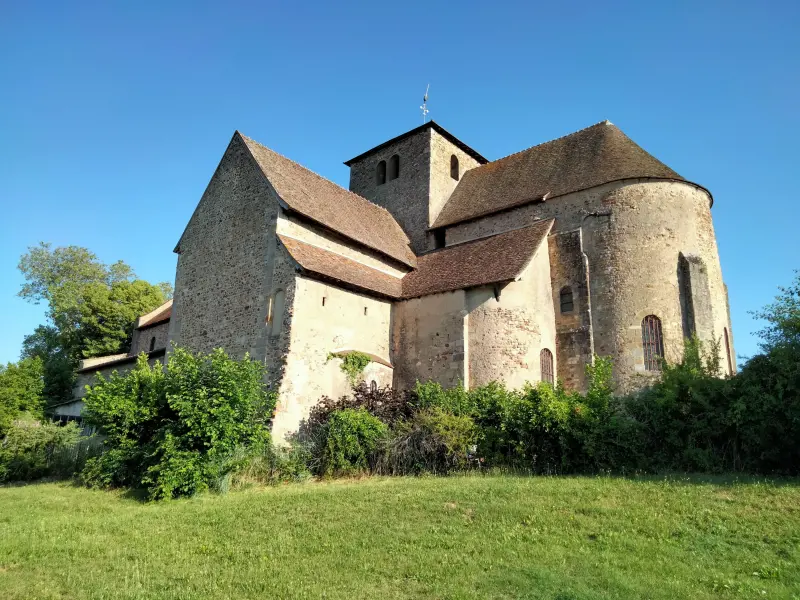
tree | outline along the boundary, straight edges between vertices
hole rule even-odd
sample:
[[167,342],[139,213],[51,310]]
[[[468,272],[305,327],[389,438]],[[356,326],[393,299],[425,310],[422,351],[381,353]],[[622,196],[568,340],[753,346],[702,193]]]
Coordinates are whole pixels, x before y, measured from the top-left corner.
[[765,320],[768,325],[757,334],[762,338],[761,348],[768,353],[779,346],[800,348],[800,271],[796,271],[794,281],[787,287],[779,287],[780,292],[773,303],[768,305],[764,309],[751,313],[757,318]]
[[50,405],[71,398],[75,369],[80,359],[129,351],[135,318],[156,308],[171,297],[172,289],[168,283],[152,284],[137,278],[131,267],[122,261],[106,266],[88,249],[76,246],[53,248],[47,243],[40,243],[21,257],[19,268],[26,280],[18,295],[33,304],[46,303],[48,323],[37,328],[34,333],[26,338],[23,345],[23,357],[39,357],[43,363],[45,397]]
[[72,396],[74,377],[74,371],[77,364],[63,343],[57,329],[51,325],[40,325],[29,335],[24,338],[22,351],[21,355],[22,359],[39,359],[43,366],[43,395],[49,405],[69,400]]
[[3,438],[10,425],[26,413],[34,418],[41,418],[43,405],[43,364],[40,358],[27,358],[15,363],[9,363],[4,367],[0,365],[0,439]]

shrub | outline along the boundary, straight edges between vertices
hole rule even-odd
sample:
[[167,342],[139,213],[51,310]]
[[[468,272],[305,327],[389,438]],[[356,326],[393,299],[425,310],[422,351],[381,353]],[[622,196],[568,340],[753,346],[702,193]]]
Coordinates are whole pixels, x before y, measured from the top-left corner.
[[370,356],[364,353],[355,351],[340,354],[334,353],[329,353],[326,360],[341,359],[340,369],[346,376],[351,386],[356,386],[361,379],[362,374],[364,370],[372,360]]
[[367,472],[375,463],[375,455],[380,443],[384,440],[388,430],[386,424],[367,412],[364,408],[338,410],[331,414],[324,428],[324,445],[320,445],[321,455],[320,467],[321,473],[327,476],[342,475],[353,475]]
[[115,373],[107,380],[102,378],[88,390],[85,400],[87,421],[97,426],[105,437],[106,454],[88,462],[82,477],[87,484],[100,487],[119,486],[144,487],[151,499],[162,499],[193,494],[208,488],[225,475],[224,469],[233,464],[229,458],[242,449],[260,449],[269,443],[268,423],[275,406],[275,395],[267,392],[263,382],[263,366],[247,357],[240,361],[231,359],[220,349],[208,354],[194,354],[177,347],[171,355],[165,371],[158,362],[151,368],[144,355],[140,356],[134,369],[122,376]]
[[512,466],[538,472],[561,472],[569,466],[569,449],[571,445],[570,420],[572,409],[572,398],[559,389],[555,389],[549,384],[541,383],[535,386],[527,384],[521,393],[509,396],[509,400],[502,415],[501,430],[502,434],[501,443],[505,448],[505,454]]
[[229,463],[219,469],[223,474],[213,486],[215,490],[223,493],[232,488],[237,489],[256,484],[269,485],[291,482],[300,482],[309,479],[312,475],[309,469],[310,456],[303,445],[298,444],[291,446],[274,446],[266,443],[262,448],[254,450],[250,449],[242,449],[229,458]]
[[461,383],[452,388],[445,389],[438,383],[431,381],[423,383],[417,381],[412,402],[416,409],[438,408],[455,415],[473,415],[476,411],[475,397],[467,391]]
[[48,476],[71,476],[80,461],[78,444],[80,433],[76,423],[70,423],[64,426],[49,422],[41,422],[29,419],[15,421],[7,430],[6,435],[0,443],[0,481],[26,481]]
[[307,419],[300,426],[300,438],[303,439],[315,436],[314,432],[324,425],[334,411],[348,409],[357,409],[362,408],[388,425],[410,418],[412,414],[412,406],[409,401],[409,394],[405,392],[386,387],[373,390],[363,382],[354,388],[351,396],[343,396],[335,400],[324,396],[311,410]]
[[468,468],[472,450],[478,439],[478,428],[471,417],[464,415],[454,415],[439,407],[421,409],[409,422],[399,422],[387,443],[382,458],[381,470],[393,474],[416,474],[426,472],[438,474],[445,474],[455,470]]

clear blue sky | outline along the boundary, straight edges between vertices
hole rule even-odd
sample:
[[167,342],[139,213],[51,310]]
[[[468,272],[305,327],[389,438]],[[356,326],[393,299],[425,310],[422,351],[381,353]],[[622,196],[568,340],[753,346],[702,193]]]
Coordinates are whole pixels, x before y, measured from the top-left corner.
[[16,266],[20,255],[38,241],[86,246],[107,262],[123,259],[148,281],[173,281],[176,258],[172,251],[235,128],[346,187],[349,174],[342,161],[419,124],[421,95],[430,81],[430,116],[491,160],[607,119],[685,177],[709,188],[716,198],[713,212],[725,279],[728,283],[737,353],[747,356],[756,352],[755,323],[747,313],[768,303],[800,264],[797,228],[800,155],[800,8],[799,2],[571,2],[553,3],[457,2],[211,2],[4,2],[0,28],[0,312],[5,316],[0,341],[0,361],[16,360],[22,339],[43,319],[43,309],[15,297],[21,282]]

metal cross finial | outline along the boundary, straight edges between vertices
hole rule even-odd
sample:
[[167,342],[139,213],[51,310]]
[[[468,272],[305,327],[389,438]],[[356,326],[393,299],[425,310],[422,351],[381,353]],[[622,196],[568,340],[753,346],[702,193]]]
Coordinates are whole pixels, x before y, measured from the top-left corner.
[[426,121],[426,118],[429,111],[427,108],[428,93],[429,89],[429,83],[426,88],[425,94],[423,98],[423,104],[419,107],[422,111],[423,121],[423,125]]

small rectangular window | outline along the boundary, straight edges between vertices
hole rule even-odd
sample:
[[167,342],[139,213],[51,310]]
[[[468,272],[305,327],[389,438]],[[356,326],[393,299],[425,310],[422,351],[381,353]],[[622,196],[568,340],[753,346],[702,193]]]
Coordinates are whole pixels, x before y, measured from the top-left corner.
[[435,249],[445,248],[446,242],[446,232],[444,228],[440,228],[433,231],[434,239],[434,245]]
[[365,305],[363,314],[366,316],[368,313],[368,309]]

